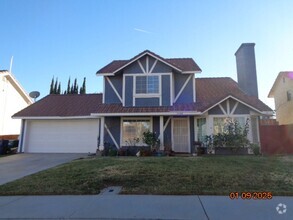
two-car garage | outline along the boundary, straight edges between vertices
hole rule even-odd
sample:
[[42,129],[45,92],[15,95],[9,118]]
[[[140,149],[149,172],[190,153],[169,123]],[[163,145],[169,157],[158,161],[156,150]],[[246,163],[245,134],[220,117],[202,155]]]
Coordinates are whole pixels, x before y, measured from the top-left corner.
[[23,126],[23,130],[22,145],[20,150],[21,152],[40,153],[91,153],[95,153],[98,145],[99,127],[99,119],[95,118],[83,118],[81,119],[40,119],[24,120]]

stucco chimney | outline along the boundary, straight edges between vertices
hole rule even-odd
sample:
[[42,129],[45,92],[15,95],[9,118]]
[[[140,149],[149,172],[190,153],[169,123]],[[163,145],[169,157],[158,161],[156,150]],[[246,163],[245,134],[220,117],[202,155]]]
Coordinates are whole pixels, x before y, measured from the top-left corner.
[[258,88],[256,70],[255,53],[254,49],[255,43],[243,43],[238,49],[235,54],[236,58],[237,74],[238,83],[240,87],[246,94],[258,97]]

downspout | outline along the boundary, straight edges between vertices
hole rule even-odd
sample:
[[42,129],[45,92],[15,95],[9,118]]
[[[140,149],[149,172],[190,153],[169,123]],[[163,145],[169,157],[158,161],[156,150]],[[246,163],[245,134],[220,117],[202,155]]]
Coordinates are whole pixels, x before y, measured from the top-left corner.
[[23,144],[24,136],[25,132],[24,132],[26,125],[25,127],[26,122],[25,119],[22,119],[21,124],[21,131],[19,139],[18,152],[19,153],[23,152]]

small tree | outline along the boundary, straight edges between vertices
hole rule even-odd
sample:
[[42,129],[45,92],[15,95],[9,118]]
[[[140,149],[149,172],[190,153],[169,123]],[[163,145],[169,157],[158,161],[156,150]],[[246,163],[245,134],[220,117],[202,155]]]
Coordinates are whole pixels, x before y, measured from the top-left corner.
[[148,130],[149,131],[143,132],[143,142],[149,146],[151,147],[152,151],[157,150],[158,150],[160,144],[160,140],[156,137],[156,133],[154,132],[152,132]]

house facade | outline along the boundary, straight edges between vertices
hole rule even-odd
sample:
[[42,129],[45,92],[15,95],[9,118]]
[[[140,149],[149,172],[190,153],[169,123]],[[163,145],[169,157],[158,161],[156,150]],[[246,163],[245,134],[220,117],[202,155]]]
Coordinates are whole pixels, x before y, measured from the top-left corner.
[[293,72],[285,71],[279,73],[269,93],[268,97],[270,98],[274,98],[276,115],[276,118],[279,123],[279,125],[282,125],[293,124]]
[[202,71],[192,58],[177,58],[167,59],[147,50],[130,59],[113,61],[98,71],[95,75],[103,77],[103,94],[71,95],[49,95],[31,106],[15,114],[14,118],[22,118],[22,137],[20,143],[19,151],[24,152],[96,152],[97,148],[103,150],[106,143],[114,146],[118,149],[124,146],[143,146],[143,132],[148,131],[155,132],[160,141],[161,149],[167,146],[172,148],[175,152],[190,153],[194,151],[193,145],[194,141],[203,141],[205,136],[223,131],[225,123],[228,118],[239,121],[241,125],[249,123],[249,132],[248,137],[251,142],[259,143],[258,122],[260,115],[270,114],[272,110],[256,97],[248,95],[241,90],[236,82],[230,78],[225,77],[219,78],[197,78]]
[[20,129],[21,121],[20,119],[16,120],[12,119],[12,115],[31,104],[32,104],[32,100],[28,95],[10,72],[6,70],[0,70],[0,137],[6,138],[8,136],[17,138],[20,133]]

